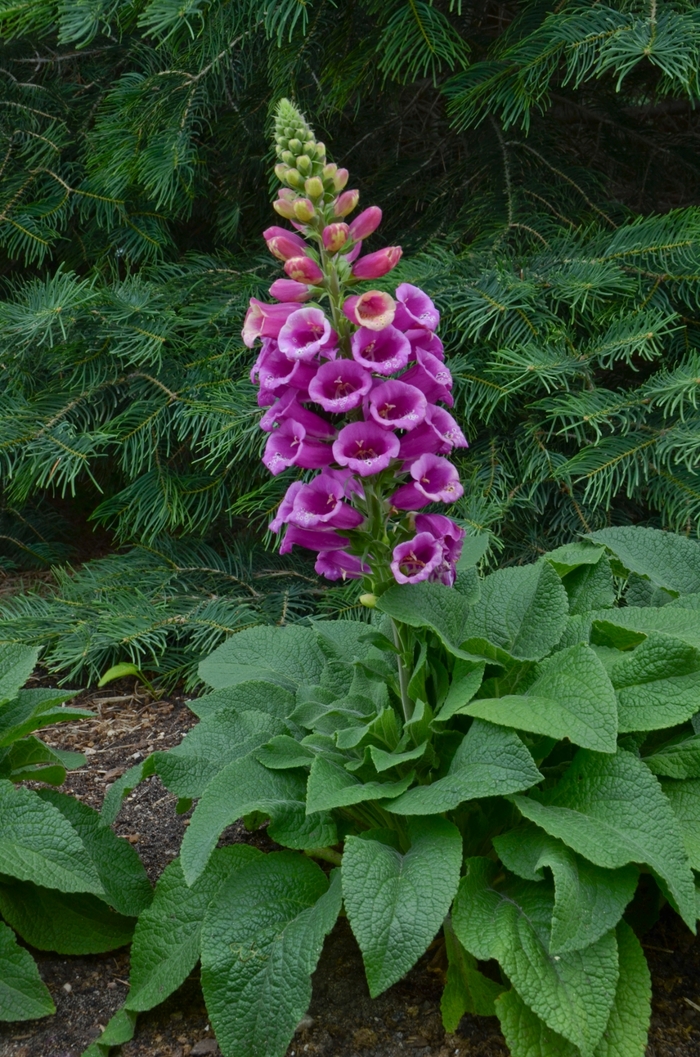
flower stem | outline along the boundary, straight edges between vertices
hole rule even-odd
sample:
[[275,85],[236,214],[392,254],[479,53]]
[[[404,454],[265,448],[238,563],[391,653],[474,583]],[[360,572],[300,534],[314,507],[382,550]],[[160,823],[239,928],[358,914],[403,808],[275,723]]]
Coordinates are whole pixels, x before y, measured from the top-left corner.
[[414,709],[414,703],[410,697],[408,692],[409,672],[405,664],[405,645],[402,641],[401,633],[398,623],[392,619],[392,626],[395,645],[399,651],[397,658],[398,673],[402,707],[405,723],[409,722],[412,717]]
[[303,853],[310,857],[324,860],[336,866],[341,866],[342,862],[342,857],[340,853],[329,847],[305,849]]

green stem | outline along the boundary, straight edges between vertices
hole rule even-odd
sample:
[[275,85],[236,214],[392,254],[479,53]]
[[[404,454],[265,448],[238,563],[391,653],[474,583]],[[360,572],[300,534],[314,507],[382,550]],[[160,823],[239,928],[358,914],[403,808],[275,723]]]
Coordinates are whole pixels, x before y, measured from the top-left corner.
[[342,866],[342,855],[330,847],[317,848],[305,849],[304,852],[308,857],[316,858],[324,860],[336,866]]
[[408,685],[410,677],[409,672],[405,664],[405,645],[402,640],[401,634],[398,623],[392,619],[392,626],[395,645],[399,651],[397,658],[398,673],[402,707],[405,722],[409,722],[412,717],[414,709],[414,703],[409,695],[408,689]]

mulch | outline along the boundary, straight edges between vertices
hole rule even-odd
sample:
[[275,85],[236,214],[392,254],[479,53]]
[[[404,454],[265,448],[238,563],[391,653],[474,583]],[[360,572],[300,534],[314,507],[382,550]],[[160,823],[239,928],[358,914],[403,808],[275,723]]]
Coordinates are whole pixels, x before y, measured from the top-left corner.
[[[375,1000],[369,998],[359,951],[345,919],[340,921],[327,941],[313,981],[313,1001],[288,1050],[287,1057],[508,1057],[497,1019],[464,1017],[455,1035],[444,1034],[438,1005],[444,977],[438,953],[430,950],[404,979]],[[156,701],[134,680],[123,680],[100,690],[83,691],[74,702],[94,710],[94,718],[81,723],[61,725],[43,732],[48,743],[87,754],[87,766],[69,775],[63,789],[99,810],[107,788],[122,772],[155,749],[166,749],[178,743],[197,720],[181,694]],[[129,954],[127,948],[101,955],[70,957],[32,951],[58,1010],[55,1015],[38,1021],[0,1024],[0,1057],[78,1057],[125,1000],[128,988]],[[672,914],[666,912],[643,940],[653,975],[654,1011],[647,1057],[700,1057],[700,944]],[[139,1017],[135,1038],[116,1052],[123,1057],[216,1057],[219,1051],[211,1032],[196,970],[180,989],[158,1008]],[[115,825],[116,832],[134,844],[153,883],[178,852],[189,816],[175,814],[176,799],[155,776],[141,784],[123,805]],[[239,823],[225,832],[223,842],[246,841],[267,851],[275,847],[262,830],[251,835]]]

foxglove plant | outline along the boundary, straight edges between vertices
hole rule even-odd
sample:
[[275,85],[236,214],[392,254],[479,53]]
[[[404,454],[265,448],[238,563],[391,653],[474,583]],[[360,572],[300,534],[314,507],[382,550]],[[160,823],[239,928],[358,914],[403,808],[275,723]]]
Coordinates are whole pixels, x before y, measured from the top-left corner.
[[[263,459],[272,473],[296,472],[269,528],[283,535],[280,550],[313,550],[320,576],[362,579],[372,622],[318,620],[309,625],[257,627],[238,632],[200,664],[200,677],[213,691],[190,705],[202,720],[174,750],[154,754],[112,785],[102,815],[112,821],[123,795],[154,771],[185,809],[198,800],[178,858],[166,869],[135,930],[126,1018],[155,1005],[178,987],[201,955],[203,993],[224,1057],[282,1057],[311,998],[311,974],[342,906],[362,952],[370,993],[377,996],[406,974],[432,944],[432,965],[444,967],[443,1023],[455,1032],[464,1013],[497,1016],[513,1057],[644,1057],[650,1010],[650,977],[635,929],[646,926],[665,902],[695,929],[700,842],[700,543],[652,529],[610,528],[545,554],[535,564],[478,575],[488,538],[469,535],[442,510],[462,493],[449,453],[467,442],[449,410],[451,380],[438,336],[439,312],[422,291],[402,283],[394,293],[355,289],[363,276],[383,274],[399,257],[396,247],[363,256],[363,241],[380,223],[376,206],[350,220],[358,198],[293,106],[282,103],[277,126],[281,191],[275,208],[295,227],[265,232],[273,252],[293,275],[273,284],[273,296],[294,296],[275,305],[251,302],[243,339],[262,344],[253,372],[268,438]],[[265,824],[282,851],[264,853],[245,844],[217,848],[220,833],[241,818],[250,829]],[[114,1040],[126,1021],[105,1032]]]

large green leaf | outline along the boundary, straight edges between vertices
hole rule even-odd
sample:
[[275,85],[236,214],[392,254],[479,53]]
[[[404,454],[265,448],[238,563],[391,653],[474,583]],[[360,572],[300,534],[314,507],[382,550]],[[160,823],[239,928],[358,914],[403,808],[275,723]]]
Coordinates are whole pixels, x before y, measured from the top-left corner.
[[516,990],[512,989],[501,994],[495,1003],[495,1009],[511,1057],[580,1057],[580,1049],[554,1031],[525,1003]]
[[462,857],[462,838],[457,828],[444,818],[410,820],[408,826],[410,849],[403,855],[392,846],[377,840],[347,837],[342,864],[343,899],[349,921],[362,953],[371,997],[375,997],[402,977],[425,951],[439,929],[457,891]]
[[0,703],[14,699],[20,689],[32,673],[37,662],[40,652],[38,648],[16,643],[0,643]]
[[479,651],[484,641],[520,660],[542,660],[559,641],[565,628],[568,612],[567,595],[559,577],[549,563],[544,562],[523,567],[502,569],[484,578],[480,599],[470,612],[463,633],[462,645],[465,650]]
[[448,691],[444,701],[436,714],[434,722],[442,723],[447,721],[454,715],[460,713],[473,697],[482,683],[486,662],[457,659],[454,668]]
[[144,1011],[158,1005],[185,980],[199,959],[201,930],[206,910],[224,881],[260,857],[263,853],[247,845],[232,845],[214,851],[205,870],[191,886],[187,885],[178,858],[168,865],[158,880],[152,904],[139,916],[131,949],[131,986],[126,1005],[129,1010]]
[[588,568],[599,564],[605,552],[603,545],[597,545],[586,540],[579,540],[559,547],[544,555],[544,560],[550,562],[561,578],[582,567]]
[[265,680],[293,690],[303,684],[313,684],[319,680],[323,671],[325,659],[314,632],[307,628],[292,625],[283,627],[261,626],[247,629],[234,634],[199,664],[199,678],[215,689],[232,686],[245,682]]
[[621,732],[661,729],[681,724],[700,709],[700,650],[667,635],[650,634],[648,638],[628,654],[621,655],[621,659],[608,671],[617,693],[619,726]]
[[123,799],[146,778],[155,773],[154,756],[150,755],[126,771],[108,788],[101,808],[100,817],[105,824],[110,825],[114,822],[120,810]]
[[48,990],[42,981],[35,963],[28,951],[19,946],[11,929],[0,922],[0,1020],[9,1021],[32,1020],[55,1013],[55,1007]]
[[326,934],[333,928],[341,906],[340,878],[336,870],[330,883],[317,865],[297,853],[271,853],[245,867],[221,887],[211,903],[202,928],[202,985],[209,1016],[224,1057],[283,1057],[298,1022],[307,1009],[311,998],[311,976],[317,963]]
[[640,642],[642,638],[655,633],[670,636],[687,644],[696,649],[700,649],[700,611],[668,606],[659,608],[627,606],[623,608],[596,611],[588,615],[587,620],[594,621],[593,639],[604,639],[603,644],[608,644],[625,649]]
[[379,781],[362,782],[346,770],[343,765],[319,754],[312,764],[308,779],[306,810],[308,814],[324,811],[372,800],[395,797],[407,790],[414,778],[413,772],[400,780],[383,782]]
[[509,695],[499,698],[478,699],[462,710],[467,714],[498,724],[560,739],[567,738],[573,743],[599,752],[614,753],[617,747],[617,707],[614,689],[602,663],[588,645],[578,645],[560,651],[539,665],[535,671],[536,678],[524,695]]
[[653,774],[677,779],[700,778],[700,734],[676,736],[647,755],[643,757],[644,762]]
[[165,786],[180,797],[199,798],[215,775],[230,762],[246,755],[258,748],[283,729],[283,722],[267,713],[258,711],[239,711],[229,706],[206,717],[171,750],[154,754],[155,767]]
[[436,633],[446,648],[454,655],[469,657],[459,648],[465,637],[464,631],[470,607],[468,599],[460,593],[440,584],[424,582],[419,584],[393,585],[378,599],[377,608],[397,620],[413,627],[428,628]]
[[204,869],[221,832],[229,825],[248,814],[261,812],[283,827],[291,821],[291,826],[276,830],[270,826],[272,839],[289,841],[296,834],[303,847],[311,848],[333,844],[337,841],[337,832],[326,814],[305,817],[306,793],[306,775],[298,771],[270,771],[252,757],[248,756],[234,761],[221,770],[206,789],[196,808],[182,843],[181,856],[183,872],[188,883],[192,884]]
[[634,894],[638,879],[638,870],[631,864],[616,870],[603,869],[578,856],[563,843],[532,824],[527,823],[492,840],[501,861],[509,870],[525,880],[540,881],[544,876],[544,867],[552,871],[555,893],[549,948],[552,953],[581,949],[595,942],[617,924]]
[[664,792],[680,825],[685,848],[691,866],[695,871],[700,871],[700,779],[692,779],[684,781],[665,780],[661,783]]
[[607,557],[604,555],[595,565],[583,565],[564,576],[563,582],[568,598],[570,615],[586,614],[592,610],[612,607],[615,603],[616,595],[611,563]]
[[125,839],[117,837],[109,826],[105,825],[100,816],[94,809],[72,797],[53,790],[41,790],[39,794],[44,801],[54,806],[71,825],[80,838],[95,868],[103,887],[105,900],[120,913],[129,916],[136,916],[151,903],[152,890],[142,863],[134,848]]
[[13,700],[0,708],[0,746],[5,746],[34,731],[61,722],[93,717],[94,713],[85,709],[62,707],[59,702],[75,695],[40,689],[20,691]]
[[514,801],[524,816],[595,864],[608,869],[616,869],[631,862],[647,864],[665,881],[678,906],[679,912],[691,929],[695,928],[695,915],[693,877],[685,852],[679,824],[658,782],[640,759],[622,749],[613,757],[580,749],[559,785],[547,795],[544,803],[528,797],[516,796]]
[[613,1006],[604,1034],[595,1051],[594,1057],[643,1057],[647,1051],[647,1039],[651,1013],[651,979],[645,956],[639,941],[632,929],[622,920],[617,927],[618,956],[620,973]]
[[478,969],[476,959],[464,948],[455,935],[450,918],[448,915],[443,926],[448,964],[445,986],[441,998],[441,1011],[444,1029],[448,1032],[455,1032],[464,1014],[468,1013],[481,1016],[495,1016],[495,999],[504,991],[504,986],[483,975]]
[[96,954],[121,947],[130,941],[134,930],[135,920],[110,910],[103,901],[87,893],[62,893],[23,881],[14,883],[0,883],[0,914],[33,947],[69,955]]
[[229,687],[225,687],[189,701],[188,706],[199,718],[203,719],[224,709],[231,709],[239,712],[248,711],[260,711],[280,719],[284,719],[291,714],[295,706],[295,695],[278,684],[260,680],[248,680]]
[[97,871],[79,835],[59,810],[32,791],[3,780],[0,784],[0,873],[66,892],[89,892],[104,897],[104,889]]
[[611,931],[586,949],[552,954],[548,943],[554,899],[549,885],[513,879],[497,880],[502,867],[486,859],[470,859],[453,908],[453,923],[458,939],[479,960],[496,959],[523,1000],[551,1028],[579,1048],[583,1057],[590,1057],[603,1034],[614,999],[618,976],[618,960],[615,933]]
[[470,729],[460,744],[451,762],[447,775],[429,785],[416,786],[395,799],[382,804],[383,808],[396,814],[415,815],[437,814],[454,809],[464,801],[490,796],[504,795],[524,790],[541,781],[542,777],[526,747],[515,732],[475,719]]
[[700,544],[694,540],[672,533],[650,528],[619,526],[597,531],[589,534],[588,538],[605,546],[612,552],[625,569],[646,577],[658,586],[680,593],[700,592]]

